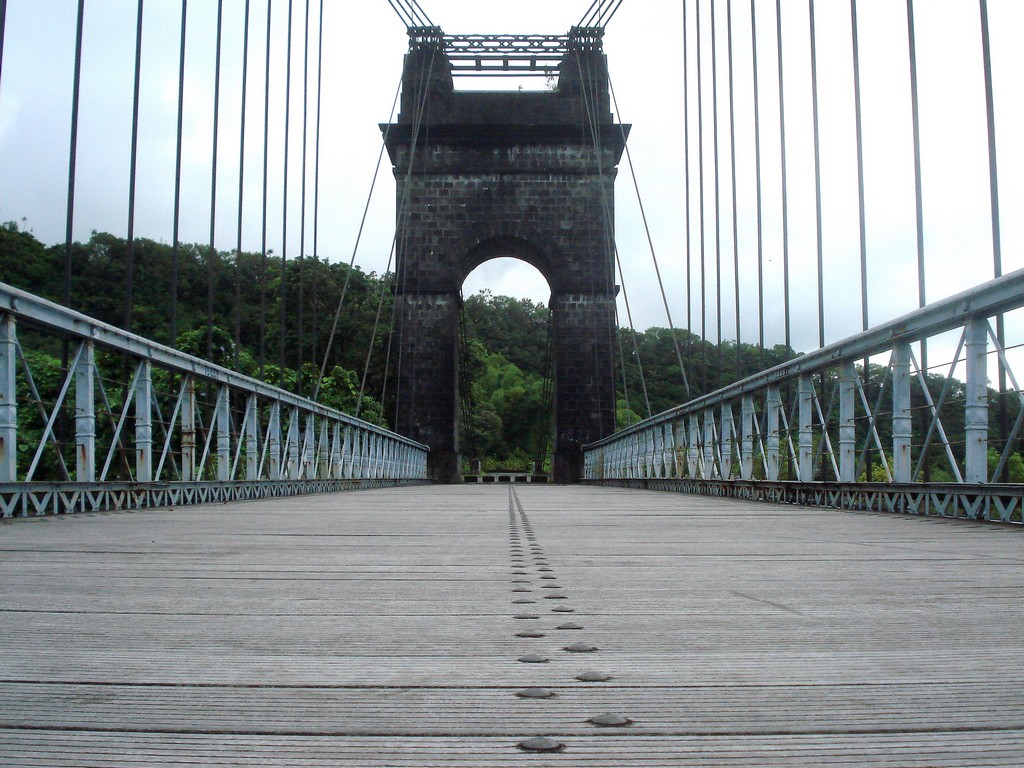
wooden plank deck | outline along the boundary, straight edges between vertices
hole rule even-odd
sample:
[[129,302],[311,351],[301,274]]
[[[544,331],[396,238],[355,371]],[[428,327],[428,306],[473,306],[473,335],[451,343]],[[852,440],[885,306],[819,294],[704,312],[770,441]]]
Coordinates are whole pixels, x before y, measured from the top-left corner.
[[[508,486],[471,485],[342,493],[268,502],[6,521],[0,528],[0,766],[825,766],[1024,766],[1024,537],[1019,529],[967,522],[765,505],[664,493],[578,487],[516,486],[517,507]],[[560,753],[526,753],[516,744],[546,734],[566,745]],[[636,721],[625,727],[596,727],[587,718],[617,713]],[[606,682],[581,682],[575,676],[590,669],[611,675]],[[517,697],[528,686],[554,692],[549,700]],[[590,654],[561,650],[577,640],[599,647]],[[531,652],[549,659],[542,664],[518,661]]]

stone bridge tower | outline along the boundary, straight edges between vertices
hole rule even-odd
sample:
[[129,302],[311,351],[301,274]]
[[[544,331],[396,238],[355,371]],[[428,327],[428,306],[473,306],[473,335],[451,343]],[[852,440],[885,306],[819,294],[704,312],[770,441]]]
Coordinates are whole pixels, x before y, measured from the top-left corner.
[[[553,330],[554,481],[577,482],[582,474],[582,446],[615,430],[615,317],[613,183],[628,127],[613,123],[601,28],[574,28],[568,36],[556,38],[559,48],[536,46],[532,53],[510,45],[498,56],[493,47],[472,47],[481,38],[447,38],[438,28],[413,28],[403,76],[401,110],[397,123],[381,126],[397,180],[397,260],[396,309],[391,358],[397,370],[396,430],[430,446],[429,474],[437,482],[459,481],[457,421],[460,296],[464,280],[479,264],[496,257],[516,257],[536,267],[548,281]],[[464,68],[536,69],[547,58],[558,73],[557,87],[544,91],[463,91],[454,89],[453,74]]]

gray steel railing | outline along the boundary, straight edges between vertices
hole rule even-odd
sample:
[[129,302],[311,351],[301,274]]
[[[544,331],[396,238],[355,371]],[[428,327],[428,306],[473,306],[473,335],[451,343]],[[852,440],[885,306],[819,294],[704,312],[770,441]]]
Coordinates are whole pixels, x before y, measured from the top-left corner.
[[[1020,522],[1024,484],[1000,482],[1015,455],[1024,415],[1024,398],[1006,356],[1011,344],[1001,344],[989,319],[1024,306],[1024,270],[1019,270],[767,370],[645,420],[585,447],[585,480],[616,485],[628,485],[849,508],[918,512]],[[1009,375],[1018,412],[1001,445],[994,445],[989,433],[988,357],[993,351]],[[961,333],[939,395],[929,386],[910,345],[956,329]],[[869,397],[862,361],[887,352],[890,358]],[[929,457],[943,458],[945,482],[929,482]],[[961,395],[950,394],[961,386],[953,374],[961,369],[965,374]],[[877,459],[876,478],[869,473],[869,455]],[[961,400],[956,418],[952,417],[953,402]],[[946,431],[954,421],[959,433]],[[891,443],[880,436],[891,432]]]
[[0,516],[9,516],[224,501],[426,481],[427,447],[388,430],[236,372],[145,339],[0,282]]

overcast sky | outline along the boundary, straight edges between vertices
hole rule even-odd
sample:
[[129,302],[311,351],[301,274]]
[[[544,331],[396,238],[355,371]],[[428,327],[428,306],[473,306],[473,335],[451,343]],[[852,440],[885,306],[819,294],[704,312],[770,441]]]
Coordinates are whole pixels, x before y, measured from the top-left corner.
[[[605,47],[621,120],[632,124],[630,153],[675,324],[715,338],[718,320],[715,285],[722,281],[722,336],[735,339],[733,221],[730,154],[727,2],[715,1],[719,166],[719,217],[715,217],[710,2],[701,0],[703,92],[697,93],[696,5],[688,0],[690,94],[690,248],[685,206],[683,3],[678,0],[625,0],[607,30]],[[977,0],[919,0],[915,7],[919,74],[927,299],[934,300],[990,278],[993,270],[985,109]],[[388,121],[407,42],[404,26],[385,0],[325,0],[318,255],[331,261],[349,260],[381,146],[378,123]],[[48,244],[64,240],[71,82],[76,3],[71,0],[9,0],[0,96],[0,220],[21,220]],[[873,324],[917,307],[914,183],[905,3],[892,0],[859,0],[863,106],[870,320]],[[93,229],[126,234],[136,3],[132,0],[86,0],[75,236],[85,240]],[[821,159],[826,342],[860,330],[858,219],[849,2],[818,0],[816,14]],[[816,233],[808,1],[782,0],[793,345],[804,350],[817,346]],[[180,1],[146,0],[136,234],[170,242],[172,229]],[[1024,266],[1024,100],[1020,99],[1024,5],[1020,0],[990,0],[1004,273]],[[188,7],[181,241],[209,240],[215,2],[193,2]],[[756,0],[767,343],[782,342],[782,226],[775,2]],[[742,340],[757,341],[756,224],[750,2],[735,0],[732,10],[738,258]],[[294,0],[287,251],[289,258],[313,253],[313,133],[318,1],[311,1],[306,215],[303,239],[301,209],[304,0]],[[222,251],[234,248],[238,198],[242,0],[225,0],[216,241]],[[587,0],[517,0],[513,3],[421,0],[426,13],[447,32],[563,33],[587,11]],[[624,162],[618,175],[616,220],[624,284],[636,326],[667,325],[630,171]],[[242,248],[260,250],[266,4],[252,0]],[[274,0],[270,95],[268,247],[281,254],[286,0]],[[385,269],[394,226],[394,188],[389,167],[380,174],[356,262],[366,271]],[[547,287],[540,275],[525,265],[497,260],[472,275],[465,288],[547,300]],[[704,252],[708,306],[701,318],[698,96],[704,107]],[[690,253],[691,303],[686,307],[686,253]]]

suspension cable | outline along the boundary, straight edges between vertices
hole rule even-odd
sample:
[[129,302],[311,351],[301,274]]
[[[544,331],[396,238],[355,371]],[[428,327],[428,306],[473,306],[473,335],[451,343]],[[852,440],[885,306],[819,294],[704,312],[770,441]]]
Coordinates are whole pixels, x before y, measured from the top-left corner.
[[5,33],[6,20],[7,0],[0,0],[0,84],[2,84],[2,75],[3,57]]
[[624,0],[594,0],[590,6],[576,26],[581,27],[603,27],[607,25],[618,10]]
[[380,294],[368,348],[354,415],[357,419],[360,413],[369,371],[373,349],[377,336],[384,300],[387,293],[386,276],[389,272],[394,258],[397,239],[393,238],[387,265],[380,283]]
[[819,348],[825,346],[825,331],[823,253],[822,196],[818,86],[817,63],[817,38],[815,26],[814,0],[808,1],[810,63],[812,108],[816,225],[816,257],[818,316],[818,338]]
[[426,26],[432,27],[435,26],[422,8],[416,0],[387,0],[389,4],[403,22],[407,27]]
[[542,468],[547,454],[550,439],[553,399],[553,344],[554,336],[553,331],[552,312],[549,302],[546,321],[546,340],[544,370],[541,404],[542,412],[545,416],[544,425],[538,436],[535,461],[539,460]]
[[622,285],[622,293],[627,315],[627,321],[629,326],[631,339],[633,348],[633,352],[636,358],[647,417],[649,418],[653,415],[647,388],[639,347],[637,343],[637,333],[632,319],[629,301],[625,283],[625,277],[621,267],[621,263],[617,247],[615,250],[615,256],[620,278]]
[[698,192],[699,238],[701,317],[701,393],[707,392],[707,347],[706,343],[707,329],[706,286],[706,219],[704,181],[704,124],[703,95],[704,87],[701,25],[700,2],[695,2],[696,14],[695,24],[696,34],[697,96]]
[[761,166],[760,104],[757,47],[756,13],[755,0],[750,0],[751,40],[752,105],[753,111],[755,184],[756,208],[758,309],[758,344],[761,368],[766,368],[764,341],[765,307],[764,298],[763,220],[763,196]]
[[[1002,276],[1001,238],[995,121],[990,33],[988,15],[987,0],[979,0],[980,26],[986,112],[990,200],[991,233],[994,277]],[[1000,394],[998,413],[998,419],[1001,438],[1009,445],[1009,417],[1006,398],[1007,388],[1007,369],[1001,357],[997,361],[998,390]],[[1005,348],[1005,320],[1002,312],[996,315],[996,339],[999,346]],[[1009,476],[1004,461],[994,477],[1002,471],[1002,482],[1009,482]]]
[[463,415],[463,420],[467,428],[465,437],[470,456],[479,457],[479,447],[476,442],[476,405],[472,385],[468,372],[470,360],[469,340],[467,326],[469,321],[464,304],[460,302],[459,317],[459,375],[460,381],[459,394]]
[[300,238],[299,243],[297,315],[298,335],[297,342],[298,360],[297,369],[299,383],[302,378],[302,371],[305,355],[304,347],[305,319],[304,315],[305,291],[305,264],[307,193],[308,150],[309,74],[309,20],[310,0],[305,0],[304,11],[303,54],[302,125],[300,192]]
[[617,102],[614,87],[609,76],[609,88],[615,112],[619,117],[620,129],[622,135],[626,157],[638,203],[644,229],[652,259],[664,308],[672,337],[673,345],[687,398],[690,398],[690,386],[683,362],[681,350],[673,321],[650,230],[646,213],[637,178],[625,134],[625,130],[622,126],[621,113]]
[[288,234],[288,190],[289,168],[291,87],[293,8],[293,0],[288,0],[286,47],[283,153],[281,244],[281,272],[279,298],[279,386],[283,387],[286,358],[285,330],[287,323],[286,307],[287,303],[287,256]]
[[721,385],[723,361],[722,338],[722,276],[721,253],[721,199],[720,176],[718,73],[715,2],[710,4],[710,42],[712,93],[712,136],[715,242],[715,269],[716,291],[715,295],[716,313],[716,368],[714,389],[718,389]]
[[[429,95],[429,84],[432,77],[435,57],[431,56],[425,77],[419,77],[412,123],[412,138],[410,145],[408,162],[403,183],[403,191],[399,203],[397,215],[396,238],[400,238],[396,244],[396,273],[400,274],[400,286],[396,278],[396,299],[392,322],[392,328],[396,327],[394,319],[397,315],[398,295],[403,296],[403,320],[397,324],[399,336],[399,345],[396,372],[397,380],[401,381],[404,358],[404,345],[402,337],[405,325],[404,314],[404,301],[408,270],[399,268],[397,257],[407,241],[411,225],[408,213],[408,203],[419,136],[427,106]],[[402,389],[396,386],[395,415],[394,431],[398,432]]]
[[[312,399],[317,400],[325,373],[327,364],[333,345],[341,312],[343,307],[368,214],[369,207],[375,188],[397,107],[402,85],[401,77],[393,101],[389,118],[388,127],[385,131],[372,180],[343,285],[332,323],[331,331],[323,357]],[[413,150],[419,130],[428,90],[428,83],[433,64],[433,61],[427,76],[421,83],[421,91],[417,99],[417,108],[414,112],[413,131]],[[403,219],[403,213],[408,194],[408,182],[399,205],[399,219]],[[414,150],[410,155],[408,175],[411,175]],[[394,328],[394,308],[391,319]],[[398,248],[396,243],[392,248]],[[396,242],[398,233],[396,228]]]
[[731,194],[733,264],[737,370],[742,377],[743,373],[741,345],[742,338],[741,329],[741,302],[738,233],[736,140],[733,29],[732,0],[727,0],[727,36],[730,154]]
[[[315,121],[313,204],[313,216],[312,233],[314,266],[318,268],[319,260],[318,240],[319,228],[320,151],[322,93],[324,0],[319,0],[317,55],[316,112]],[[319,280],[315,279],[313,285],[313,311],[311,332],[313,339],[313,345],[311,351],[311,359],[314,363],[317,358],[318,330],[319,313],[317,309],[319,297]]]
[[271,64],[272,0],[267,0],[265,51],[263,142],[261,239],[260,294],[259,372],[260,378],[264,378],[264,370],[266,359],[266,280],[268,256],[267,240],[268,220],[268,183],[269,149],[270,81]]
[[[618,272],[622,286],[622,293],[632,340],[634,353],[636,357],[648,417],[652,415],[642,364],[639,347],[636,341],[636,331],[632,319],[625,283],[625,277],[619,253],[615,244],[612,227],[612,211],[604,185],[601,185],[601,199],[604,216],[604,226],[606,242],[610,243],[614,266]],[[599,177],[603,178],[604,172],[601,163],[601,145],[597,112],[596,95],[587,93],[594,79],[588,58],[587,67],[585,81],[581,91],[586,122],[594,145]]]
[[206,356],[208,360],[212,357],[213,339],[213,318],[215,273],[214,266],[216,253],[215,248],[217,184],[219,137],[220,91],[223,31],[223,0],[217,0],[217,11],[212,124],[210,210],[209,241],[207,259],[207,301]]
[[245,135],[248,75],[250,0],[245,0],[244,10],[239,122],[239,164],[237,218],[236,224],[235,277],[234,337],[235,345],[235,363],[237,369],[241,347],[241,266],[245,163]]
[[388,133],[395,114],[401,89],[401,78],[392,103],[388,126],[384,136],[362,215],[337,306],[333,318],[330,332],[312,397],[315,402],[318,398],[329,356],[332,350],[342,309],[351,278],[352,272],[364,230],[372,197],[375,189],[385,150],[387,145]]
[[[619,367],[621,376],[625,407],[628,415],[631,410],[628,385],[627,380],[624,353],[622,347],[622,342],[621,335],[618,331],[619,320],[618,319],[618,310],[616,306],[615,316],[616,328],[615,338],[619,356]],[[629,426],[628,424],[623,426]]]
[[176,344],[177,330],[177,307],[179,272],[179,253],[180,207],[182,164],[184,92],[187,20],[187,0],[182,0],[181,9],[181,24],[179,50],[179,61],[175,174],[173,215],[173,230],[170,321],[169,343],[172,347]]
[[125,302],[122,327],[131,332],[134,288],[134,279],[135,243],[134,228],[137,176],[138,142],[143,22],[143,12],[144,0],[138,0],[137,10],[133,92],[132,129],[129,170],[128,216],[126,241],[127,249],[125,268]]
[[593,1],[576,26],[583,27],[590,26],[590,23],[599,11],[599,5],[603,5],[605,0],[593,0]]
[[851,36],[853,87],[855,118],[858,192],[858,244],[860,260],[860,289],[862,329],[866,331],[869,326],[867,283],[866,213],[865,190],[864,154],[859,45],[859,32],[856,0],[850,0],[851,12]]
[[689,114],[690,92],[689,59],[689,26],[687,22],[687,12],[688,0],[684,0],[682,10],[683,32],[683,62],[684,158],[685,251],[684,255],[686,275],[685,279],[686,301],[687,346],[689,357],[692,365],[693,326],[692,321],[692,263],[691,256],[692,234],[690,151],[690,118]]
[[[925,261],[922,159],[920,124],[919,92],[915,22],[913,0],[906,0],[906,7],[911,100],[912,136],[914,155],[917,266],[919,307],[923,307],[927,304],[926,293],[926,278]],[[924,369],[928,370],[928,340],[923,338],[920,342],[921,364]]]
[[784,73],[781,0],[776,0],[777,64],[779,99],[779,118],[781,181],[782,234],[783,264],[783,294],[785,335],[785,345],[788,350],[791,346],[790,287],[789,254],[788,186],[787,179],[785,102],[784,95]]

